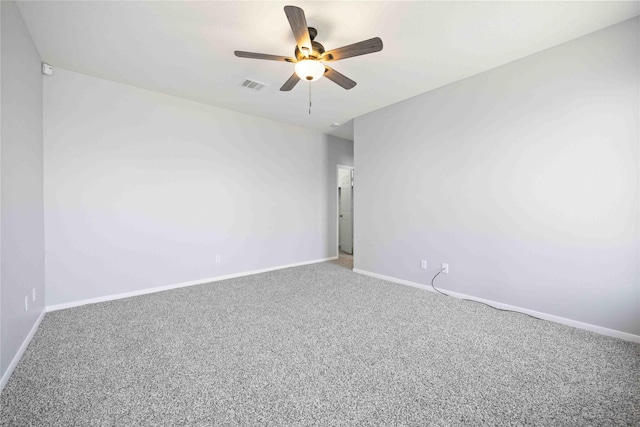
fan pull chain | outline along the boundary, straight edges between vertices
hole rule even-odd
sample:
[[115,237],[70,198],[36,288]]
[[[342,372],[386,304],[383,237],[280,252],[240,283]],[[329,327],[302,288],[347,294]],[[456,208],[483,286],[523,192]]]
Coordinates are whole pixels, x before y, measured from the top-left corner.
[[311,105],[312,107],[311,98],[311,82],[308,83],[309,87],[309,116],[311,113]]

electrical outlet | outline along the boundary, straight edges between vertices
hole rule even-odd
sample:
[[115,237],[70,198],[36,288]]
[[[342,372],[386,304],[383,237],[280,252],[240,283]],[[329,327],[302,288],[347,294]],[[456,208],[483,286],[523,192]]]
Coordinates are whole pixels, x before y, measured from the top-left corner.
[[426,270],[427,268],[427,261],[425,260],[421,260],[420,267],[422,269]]
[[25,296],[24,303],[25,312],[29,311],[28,310],[28,296]]
[[449,267],[448,263],[444,263],[443,261],[441,268],[441,271],[446,274],[450,273],[449,272]]
[[36,290],[34,287],[32,290],[32,301],[35,302],[36,300]]
[[221,255],[216,255],[215,260],[216,263],[220,263],[221,261]]

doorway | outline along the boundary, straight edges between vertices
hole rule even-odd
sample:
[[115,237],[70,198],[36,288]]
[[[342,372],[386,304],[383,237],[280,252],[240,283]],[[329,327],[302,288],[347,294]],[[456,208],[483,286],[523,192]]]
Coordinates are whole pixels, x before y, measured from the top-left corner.
[[350,268],[353,268],[353,255],[354,251],[353,244],[353,213],[354,167],[348,166],[338,165],[337,169],[338,195],[338,215],[337,219],[338,227],[338,246],[337,250],[340,264],[350,264]]

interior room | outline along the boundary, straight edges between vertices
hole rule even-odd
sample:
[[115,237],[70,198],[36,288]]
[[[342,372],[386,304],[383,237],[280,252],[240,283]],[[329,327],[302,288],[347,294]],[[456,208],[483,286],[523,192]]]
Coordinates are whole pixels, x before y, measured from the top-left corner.
[[229,1],[1,1],[0,6],[0,356],[0,425],[640,425],[640,1],[463,2]]

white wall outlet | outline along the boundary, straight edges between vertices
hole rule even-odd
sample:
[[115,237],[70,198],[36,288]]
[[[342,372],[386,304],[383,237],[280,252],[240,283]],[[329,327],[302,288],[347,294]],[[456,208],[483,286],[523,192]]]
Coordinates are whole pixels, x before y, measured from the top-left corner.
[[426,270],[427,268],[427,261],[425,260],[421,260],[420,264],[420,268]]
[[24,303],[24,307],[26,313],[28,310],[28,298],[29,300],[28,296],[25,296]]
[[216,263],[220,263],[221,261],[221,255],[216,255],[215,260]]
[[443,261],[441,268],[441,271],[446,274],[450,273],[449,272],[449,267],[448,263],[444,263]]
[[36,300],[36,289],[34,288],[32,288],[32,301],[35,302]]

